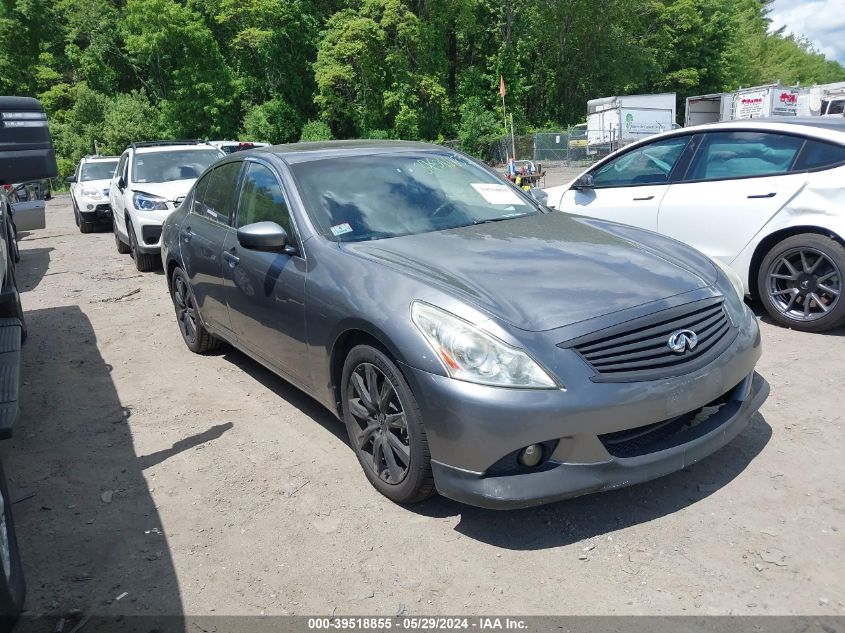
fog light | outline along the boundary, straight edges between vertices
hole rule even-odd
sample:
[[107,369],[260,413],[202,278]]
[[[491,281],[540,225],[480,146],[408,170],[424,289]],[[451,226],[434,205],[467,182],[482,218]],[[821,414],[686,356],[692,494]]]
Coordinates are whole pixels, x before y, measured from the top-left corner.
[[532,444],[522,450],[519,454],[519,461],[523,466],[530,467],[537,466],[541,461],[543,454],[543,449],[541,445],[537,444]]
[[88,204],[87,207],[87,208],[89,211],[94,209],[94,206],[92,204]]

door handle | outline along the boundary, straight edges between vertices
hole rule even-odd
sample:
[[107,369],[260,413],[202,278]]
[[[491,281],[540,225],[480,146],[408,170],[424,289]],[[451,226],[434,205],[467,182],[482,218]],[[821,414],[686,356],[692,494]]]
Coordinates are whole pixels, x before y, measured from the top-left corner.
[[225,251],[223,254],[224,258],[228,261],[231,267],[235,266],[239,263],[240,259],[235,253],[234,249],[231,251]]
[[648,201],[653,199],[655,197],[652,195],[645,197],[636,197],[632,199],[635,201]]
[[188,227],[180,231],[180,234],[183,239],[185,243],[189,243],[194,235],[195,235],[193,231]]
[[748,195],[747,198],[750,199],[761,199],[772,198],[776,196],[776,192],[769,192],[771,193],[764,194]]

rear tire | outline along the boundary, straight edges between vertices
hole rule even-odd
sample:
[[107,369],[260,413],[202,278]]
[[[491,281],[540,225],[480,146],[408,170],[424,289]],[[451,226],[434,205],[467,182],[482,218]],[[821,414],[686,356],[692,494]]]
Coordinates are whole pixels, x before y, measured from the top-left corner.
[[130,251],[133,259],[139,272],[148,272],[156,270],[161,264],[160,256],[141,252],[133,226],[130,221],[127,226],[130,240]]
[[341,397],[343,418],[346,425],[350,443],[368,480],[382,494],[397,503],[408,504],[420,502],[433,496],[435,492],[429,449],[420,411],[416,400],[402,373],[389,357],[381,351],[368,345],[358,345],[350,351],[344,363],[341,384]]
[[220,340],[209,333],[202,324],[195,298],[189,279],[181,268],[175,267],[171,277],[171,297],[173,302],[179,328],[186,346],[194,353],[202,354],[213,350],[220,346]]
[[0,520],[0,632],[10,631],[22,609],[26,593],[25,584],[19,553],[12,513],[12,504],[9,494],[5,474],[0,462]]
[[773,320],[783,326],[806,332],[824,332],[845,323],[845,262],[845,247],[837,241],[827,236],[811,233],[790,236],[772,247],[762,260],[758,274],[757,285],[759,299]]

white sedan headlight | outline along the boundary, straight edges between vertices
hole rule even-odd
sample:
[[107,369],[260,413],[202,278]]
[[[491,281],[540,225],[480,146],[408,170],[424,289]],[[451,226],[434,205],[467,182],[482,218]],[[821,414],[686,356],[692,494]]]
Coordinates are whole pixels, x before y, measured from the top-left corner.
[[721,270],[730,281],[734,288],[741,302],[744,301],[745,293],[744,285],[739,275],[730,267],[714,257],[711,261]]
[[83,197],[94,198],[98,198],[101,196],[101,192],[99,189],[86,187],[81,189],[81,194]]
[[508,344],[483,331],[470,323],[446,311],[416,300],[412,305],[411,314],[412,320],[445,366],[450,377],[469,382],[494,386],[518,388],[551,389],[559,387],[554,380],[531,358],[523,351]]

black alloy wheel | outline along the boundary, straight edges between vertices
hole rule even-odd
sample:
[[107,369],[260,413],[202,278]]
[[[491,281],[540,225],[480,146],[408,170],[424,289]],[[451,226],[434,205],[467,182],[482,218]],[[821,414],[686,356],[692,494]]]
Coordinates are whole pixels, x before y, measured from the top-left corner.
[[399,503],[414,503],[428,498],[435,494],[428,445],[418,406],[411,390],[398,368],[389,357],[380,350],[367,345],[361,345],[352,349],[346,359],[343,370],[342,409],[351,445],[368,479],[374,487],[387,497]]
[[186,346],[195,353],[203,353],[218,347],[219,341],[206,330],[201,321],[197,307],[195,297],[187,277],[180,268],[176,268],[173,273],[171,285],[172,289],[171,293],[179,328]]
[[762,262],[758,283],[760,297],[771,316],[781,324],[803,331],[819,332],[834,328],[845,319],[845,301],[842,297],[843,277],[845,270],[845,248],[833,239],[820,235],[808,234],[788,238],[773,248]]

